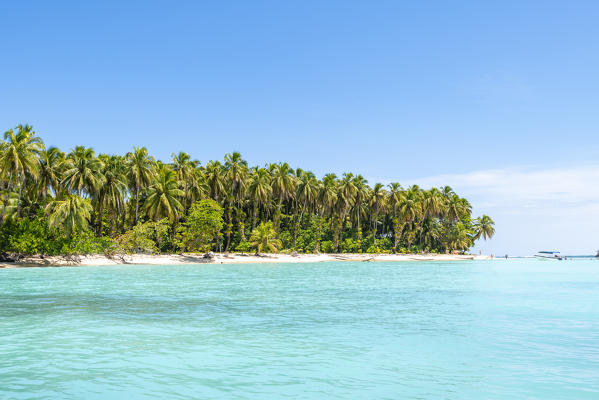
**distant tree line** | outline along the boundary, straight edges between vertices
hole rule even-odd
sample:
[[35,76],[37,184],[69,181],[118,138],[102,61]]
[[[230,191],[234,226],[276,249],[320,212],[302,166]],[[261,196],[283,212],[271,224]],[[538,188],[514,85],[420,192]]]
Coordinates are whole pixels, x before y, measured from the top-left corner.
[[0,251],[21,253],[62,254],[119,251],[129,252],[232,251],[270,251],[378,253],[467,251],[479,238],[486,239],[494,235],[494,224],[490,216],[472,217],[470,203],[455,193],[449,186],[424,190],[415,185],[404,188],[398,183],[369,185],[363,176],[346,173],[339,177],[330,172],[319,179],[311,172],[282,163],[250,167],[238,152],[227,154],[222,161],[210,161],[203,165],[185,152],[174,153],[169,163],[152,158],[145,147],[136,148],[124,155],[97,154],[90,148],[78,146],[66,154],[55,147],[46,148],[42,140],[29,125],[19,125],[4,133],[0,148]]

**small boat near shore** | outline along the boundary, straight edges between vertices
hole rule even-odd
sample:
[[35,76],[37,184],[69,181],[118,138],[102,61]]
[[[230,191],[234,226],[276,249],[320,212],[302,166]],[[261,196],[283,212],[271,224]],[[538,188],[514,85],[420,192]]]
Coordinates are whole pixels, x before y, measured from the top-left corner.
[[552,260],[563,260],[564,258],[565,257],[561,256],[559,251],[540,251],[534,256],[538,259],[543,260],[551,259]]

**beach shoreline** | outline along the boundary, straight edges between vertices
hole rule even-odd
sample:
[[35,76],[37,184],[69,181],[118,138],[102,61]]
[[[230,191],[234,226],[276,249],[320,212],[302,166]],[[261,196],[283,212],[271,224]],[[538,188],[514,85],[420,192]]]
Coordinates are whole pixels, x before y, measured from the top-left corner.
[[262,254],[258,257],[254,254],[232,253],[214,253],[211,258],[205,257],[203,253],[185,253],[187,254],[131,255],[125,255],[109,257],[104,255],[58,256],[28,256],[14,262],[0,262],[0,268],[45,267],[90,266],[131,265],[178,265],[201,264],[241,264],[264,263],[305,263],[342,261],[367,262],[402,262],[488,260],[492,259],[492,256],[482,255],[425,254],[359,254],[355,253],[339,254]]

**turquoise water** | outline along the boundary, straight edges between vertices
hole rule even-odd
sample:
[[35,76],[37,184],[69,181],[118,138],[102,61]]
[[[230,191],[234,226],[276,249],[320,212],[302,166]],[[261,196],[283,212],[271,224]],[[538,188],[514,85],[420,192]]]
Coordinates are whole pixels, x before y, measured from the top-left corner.
[[78,268],[37,268],[0,270],[0,399],[282,399],[599,399],[599,261],[587,260],[568,261],[498,260],[494,261],[431,263],[348,263],[82,267]]

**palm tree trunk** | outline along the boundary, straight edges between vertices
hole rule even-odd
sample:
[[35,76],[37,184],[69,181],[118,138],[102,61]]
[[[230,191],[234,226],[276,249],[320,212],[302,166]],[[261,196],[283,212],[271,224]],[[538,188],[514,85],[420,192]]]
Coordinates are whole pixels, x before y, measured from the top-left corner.
[[116,220],[118,213],[117,215],[118,210],[113,210],[113,212],[111,215],[111,234],[114,234],[116,226]]
[[9,176],[9,178],[6,191],[4,198],[2,210],[0,216],[0,224],[3,224],[5,211],[10,194],[12,181],[12,171]]
[[377,225],[378,215],[378,211],[375,211],[374,217],[373,236],[373,243],[376,248],[376,241]]
[[100,196],[98,200],[99,201],[98,206],[98,227],[97,234],[101,236],[102,232],[103,214],[102,197]]
[[184,190],[184,201],[183,210],[183,214],[186,215],[188,210],[188,188],[187,181],[185,181]]
[[233,225],[231,209],[231,205],[227,202],[226,215],[227,219],[226,232],[226,237],[225,252],[229,252],[228,251],[230,245],[231,237],[231,233]]
[[[23,179],[18,179],[19,183],[19,191],[18,195],[17,208],[16,213],[17,217],[20,217],[20,205],[22,192],[22,188],[23,184],[22,180]],[[20,176],[18,177],[20,178]]]
[[135,225],[137,225],[138,219],[138,214],[139,196],[139,184],[136,184],[136,200],[135,217]]
[[274,219],[274,226],[277,231],[278,231],[280,224],[280,220],[282,205],[282,200],[280,197],[278,203],[276,207],[277,211],[275,212]]
[[394,240],[394,244],[393,251],[395,255],[397,252],[397,247],[399,243],[400,233],[400,228],[399,221],[397,217],[397,209],[396,205],[394,205],[393,210],[393,220]]
[[243,211],[240,204],[239,203],[237,209],[236,207],[236,212],[235,212],[237,216],[240,233],[241,237],[241,241],[245,241],[246,240],[245,233],[245,222],[243,219]]
[[319,254],[320,248],[320,244],[322,232],[322,221],[318,215],[317,216],[318,220],[317,220],[315,244],[314,252]]
[[253,214],[252,221],[252,230],[255,229],[257,220],[258,208],[256,204],[254,204]]
[[[414,238],[414,228],[415,227],[411,226],[412,230],[409,233],[407,240],[407,247],[409,253],[412,250],[410,249]],[[412,221],[408,221],[407,224],[411,224]]]
[[360,221],[360,217],[361,211],[358,204],[357,215],[357,235],[358,241],[361,247],[362,236],[362,233]]
[[306,202],[304,202],[300,215],[296,223],[296,225],[294,231],[293,248],[295,249],[301,221],[303,217],[303,215],[305,211],[306,206]]
[[336,253],[340,252],[339,251],[339,246],[345,218],[347,211],[344,210],[336,217],[334,233],[334,248]]
[[397,249],[401,235],[401,228],[399,222],[396,222],[394,228],[394,253],[397,253]]

